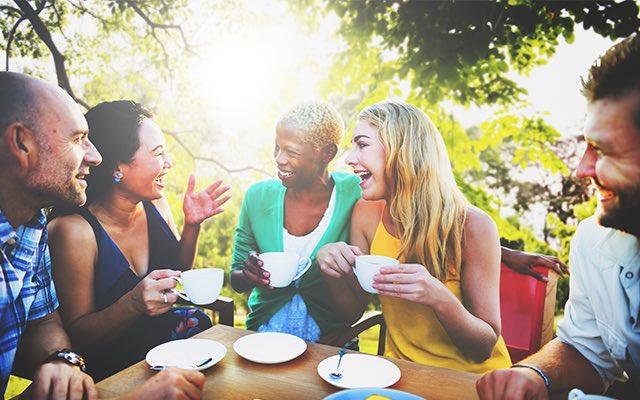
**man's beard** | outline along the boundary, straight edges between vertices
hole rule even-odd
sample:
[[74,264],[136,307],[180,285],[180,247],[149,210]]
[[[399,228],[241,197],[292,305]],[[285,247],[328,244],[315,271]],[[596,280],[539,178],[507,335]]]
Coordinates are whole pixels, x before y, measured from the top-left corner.
[[601,210],[598,216],[598,221],[600,225],[620,230],[629,234],[640,237],[640,210],[638,209],[640,205],[640,186],[630,189],[622,190],[617,193],[618,198],[618,202],[607,211]]
[[77,186],[77,182],[70,172],[67,176],[61,175],[70,168],[55,161],[55,160],[43,159],[39,166],[37,171],[27,178],[26,184],[32,191],[43,203],[43,207],[54,206],[77,207],[83,205],[86,201],[86,197],[85,190]]

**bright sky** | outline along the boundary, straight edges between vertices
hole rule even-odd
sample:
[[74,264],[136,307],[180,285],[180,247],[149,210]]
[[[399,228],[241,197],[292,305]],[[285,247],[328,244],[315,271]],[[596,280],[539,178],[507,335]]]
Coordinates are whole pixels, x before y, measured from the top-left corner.
[[[580,92],[580,76],[586,75],[587,70],[593,61],[613,44],[611,40],[602,37],[591,31],[584,31],[579,25],[576,29],[575,41],[571,44],[561,41],[556,53],[547,64],[533,70],[529,76],[519,76],[513,73],[512,77],[522,87],[528,91],[527,99],[530,103],[529,111],[534,112],[545,113],[547,122],[551,123],[564,136],[572,136],[580,133],[586,109],[586,104]],[[488,108],[479,109],[475,107],[467,110],[458,106],[453,106],[452,109],[457,118],[466,126],[477,125],[487,118],[491,116],[492,110]]]

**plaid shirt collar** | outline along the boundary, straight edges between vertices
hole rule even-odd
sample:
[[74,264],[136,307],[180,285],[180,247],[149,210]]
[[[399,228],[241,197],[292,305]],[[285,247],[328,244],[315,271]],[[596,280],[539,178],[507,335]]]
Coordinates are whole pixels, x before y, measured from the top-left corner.
[[4,213],[0,209],[0,246],[4,247],[5,243],[12,239],[15,240],[17,239],[17,234],[15,230],[5,217]]
[[[13,301],[20,293],[25,275],[32,272],[31,269],[39,267],[32,263],[31,257],[39,252],[39,248],[43,245],[42,241],[46,239],[46,224],[47,220],[44,210],[40,210],[38,214],[25,224],[20,226],[16,230],[8,221],[1,209],[0,212],[0,263],[3,269],[2,284],[0,287],[0,309],[4,309],[6,301]],[[40,239],[32,240],[23,237],[21,244],[17,242],[27,229],[32,232],[41,231],[36,236]]]
[[[15,242],[18,238],[17,230],[10,224],[2,210],[0,208],[0,246],[4,246],[7,242],[13,239]],[[44,229],[47,222],[47,218],[45,212],[41,209],[38,214],[23,226],[36,229]]]

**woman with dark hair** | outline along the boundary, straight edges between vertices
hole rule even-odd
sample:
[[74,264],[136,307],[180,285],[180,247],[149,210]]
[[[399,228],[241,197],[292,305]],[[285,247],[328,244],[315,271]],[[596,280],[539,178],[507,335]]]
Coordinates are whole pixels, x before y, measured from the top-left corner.
[[210,320],[198,309],[172,308],[178,297],[171,290],[176,286],[173,277],[192,267],[194,262],[200,225],[206,219],[223,211],[221,207],[230,197],[222,195],[229,189],[219,180],[201,192],[194,194],[195,180],[191,175],[183,202],[184,226],[180,237],[163,193],[165,175],[172,166],[166,153],[164,137],[158,125],[150,119],[151,114],[140,105],[132,101],[115,101],[102,103],[89,110],[86,115],[92,141],[103,157],[102,164],[92,168],[87,178],[87,204],[82,208],[65,212],[49,223],[50,245],[53,274],[61,306],[61,315],[75,347],[84,349],[91,375],[98,381],[142,359],[148,350],[160,343],[193,335],[210,326]]

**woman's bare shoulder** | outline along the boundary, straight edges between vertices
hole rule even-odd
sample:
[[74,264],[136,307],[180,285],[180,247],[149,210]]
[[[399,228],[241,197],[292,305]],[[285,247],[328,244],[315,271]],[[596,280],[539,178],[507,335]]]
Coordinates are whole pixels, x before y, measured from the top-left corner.
[[497,236],[498,234],[497,226],[493,219],[484,211],[474,206],[468,206],[466,214],[466,217],[464,226],[465,238],[470,239],[476,238],[481,239],[485,235]]
[[464,264],[468,263],[465,261],[473,260],[477,261],[486,257],[490,257],[497,256],[499,259],[500,249],[499,234],[496,223],[487,213],[477,207],[469,206],[467,212],[463,233],[462,246],[462,255]]
[[54,244],[61,241],[66,242],[71,242],[77,245],[91,245],[95,246],[95,236],[91,225],[81,215],[75,214],[74,214],[57,217],[47,224],[47,228],[51,243]]

